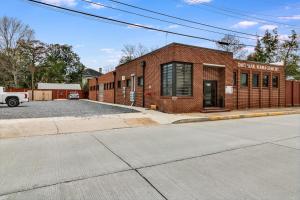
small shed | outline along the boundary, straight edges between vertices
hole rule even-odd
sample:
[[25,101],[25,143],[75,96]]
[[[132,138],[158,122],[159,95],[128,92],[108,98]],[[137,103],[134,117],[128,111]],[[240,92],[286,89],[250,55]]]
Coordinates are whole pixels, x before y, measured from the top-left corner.
[[40,91],[51,91],[52,93],[52,99],[68,99],[69,94],[72,93],[76,92],[77,93],[80,95],[80,98],[84,98],[84,93],[81,88],[80,84],[74,84],[56,83],[38,83],[38,88],[36,88]]

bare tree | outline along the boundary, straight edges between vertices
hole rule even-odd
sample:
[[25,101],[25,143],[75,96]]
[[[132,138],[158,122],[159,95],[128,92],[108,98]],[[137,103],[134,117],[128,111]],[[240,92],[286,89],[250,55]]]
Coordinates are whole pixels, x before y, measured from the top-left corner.
[[126,63],[136,58],[144,55],[149,52],[149,49],[143,45],[141,44],[136,45],[132,45],[126,44],[128,45],[124,45],[123,49],[121,50],[123,55],[122,56],[119,62],[120,62],[120,64]]
[[240,41],[236,36],[227,34],[218,42],[216,42],[217,47],[222,50],[229,52],[232,52],[235,58],[241,58],[245,57],[246,51],[244,50],[245,46],[245,45],[240,42]]
[[22,39],[24,41],[28,41],[33,38],[34,34],[33,30],[27,25],[25,25],[20,21],[14,18],[13,18],[4,17],[0,19],[0,51],[3,55],[0,57],[5,60],[1,62],[6,64],[2,66],[6,68],[7,73],[10,73],[13,77],[15,86],[18,86],[18,77],[22,67],[23,67],[23,62],[20,53],[19,43]]

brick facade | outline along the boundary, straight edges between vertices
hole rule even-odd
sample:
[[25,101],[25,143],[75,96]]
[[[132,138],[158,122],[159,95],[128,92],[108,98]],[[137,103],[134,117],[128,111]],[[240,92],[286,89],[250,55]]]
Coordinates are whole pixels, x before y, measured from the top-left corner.
[[[204,80],[210,80],[217,81],[217,106],[222,106],[228,110],[237,109],[268,107],[284,106],[285,100],[285,77],[283,67],[235,60],[234,61],[232,53],[186,45],[173,43],[143,56],[125,64],[118,66],[115,71],[102,76],[89,82],[90,93],[89,98],[93,100],[99,100],[99,87],[101,88],[101,84],[105,84],[114,83],[114,89],[104,90],[104,97],[100,101],[120,104],[131,105],[130,98],[130,92],[133,88],[126,84],[135,77],[134,83],[136,94],[135,106],[144,107],[148,108],[152,105],[156,105],[160,111],[171,113],[198,112],[204,110],[203,95],[203,87]],[[180,62],[192,64],[193,69],[192,78],[192,96],[182,97],[161,96],[161,65],[172,62]],[[252,73],[260,73],[259,87],[252,89]],[[248,87],[244,87],[240,86],[240,73],[248,73]],[[265,74],[269,74],[269,87],[266,88],[262,86],[262,79]],[[279,83],[278,88],[272,88],[272,76],[279,76]],[[138,85],[138,77],[144,77],[144,86]],[[233,86],[233,72],[237,73],[236,80],[237,85]],[[224,91],[227,85],[228,90],[232,89],[234,93]]]

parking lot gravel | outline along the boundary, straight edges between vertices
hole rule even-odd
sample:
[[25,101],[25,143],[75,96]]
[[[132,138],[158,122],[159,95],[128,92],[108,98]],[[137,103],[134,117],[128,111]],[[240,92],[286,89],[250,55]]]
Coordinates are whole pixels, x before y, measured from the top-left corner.
[[83,117],[99,115],[118,114],[139,112],[132,109],[123,108],[115,106],[107,105],[85,101],[79,100],[60,100],[58,101],[40,101],[30,102],[22,104],[18,107],[12,108],[7,107],[7,105],[0,105],[0,119],[10,119],[33,118],[38,118],[59,117],[65,117],[69,116],[76,117]]

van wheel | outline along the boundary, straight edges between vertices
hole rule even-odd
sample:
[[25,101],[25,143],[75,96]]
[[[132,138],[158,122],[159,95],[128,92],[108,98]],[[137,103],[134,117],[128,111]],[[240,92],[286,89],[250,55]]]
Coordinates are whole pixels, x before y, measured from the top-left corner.
[[10,107],[15,107],[19,106],[20,102],[19,104],[19,99],[16,97],[12,97],[7,100],[7,105]]

